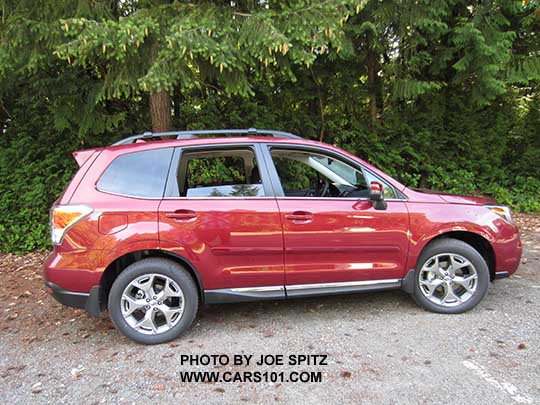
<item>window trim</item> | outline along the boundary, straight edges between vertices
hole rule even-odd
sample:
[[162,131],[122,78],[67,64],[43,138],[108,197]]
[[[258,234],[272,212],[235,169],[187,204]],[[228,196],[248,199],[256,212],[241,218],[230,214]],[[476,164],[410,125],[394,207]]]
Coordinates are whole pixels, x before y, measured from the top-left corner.
[[324,197],[292,196],[285,196],[280,179],[271,154],[272,149],[279,149],[294,150],[317,153],[331,156],[343,162],[356,169],[361,171],[367,184],[368,184],[365,172],[369,172],[374,177],[378,178],[383,183],[393,190],[397,198],[385,198],[385,201],[407,201],[408,197],[401,192],[391,183],[383,179],[378,175],[360,163],[338,152],[321,147],[309,145],[303,145],[284,143],[266,143],[262,145],[264,150],[263,154],[266,159],[270,161],[267,165],[267,169],[270,175],[276,198],[297,199],[301,199],[312,200],[316,199],[326,201],[369,200],[369,197]]
[[[174,147],[168,146],[167,147],[147,149],[141,150],[132,151],[125,153],[119,154],[112,159],[103,170],[94,184],[94,188],[97,192],[115,196],[125,197],[129,198],[145,200],[163,200],[167,186],[168,179],[174,155]],[[131,194],[127,194],[105,190],[100,189],[98,185],[102,178],[116,160],[124,156],[131,155],[131,154],[149,152],[159,150],[165,150],[170,148],[171,150],[170,158],[166,173],[166,179],[160,196],[156,196],[150,197]]]
[[[275,193],[269,178],[266,162],[259,143],[242,142],[231,144],[195,145],[191,146],[179,146],[174,148],[172,159],[169,170],[163,199],[170,200],[182,200],[186,199],[193,200],[210,200],[233,199],[238,200],[251,199],[275,199]],[[180,166],[182,157],[184,153],[190,153],[195,151],[228,150],[247,149],[252,151],[256,160],[265,196],[206,196],[196,197],[180,196],[180,192],[178,189],[178,182],[176,177]]]

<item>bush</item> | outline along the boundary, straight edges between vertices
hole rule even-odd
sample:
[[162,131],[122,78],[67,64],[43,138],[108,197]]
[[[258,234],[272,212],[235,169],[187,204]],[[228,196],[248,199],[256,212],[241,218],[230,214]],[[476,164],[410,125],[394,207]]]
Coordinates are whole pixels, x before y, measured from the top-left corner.
[[[349,94],[332,94],[333,86],[327,89],[328,102],[324,124],[322,128],[317,94],[307,83],[282,83],[279,93],[268,87],[259,87],[251,98],[227,97],[217,92],[183,94],[174,100],[176,114],[174,124],[175,128],[255,127],[288,130],[309,138],[318,139],[322,134],[325,141],[343,147],[375,165],[397,179],[412,187],[430,188],[447,192],[491,196],[501,203],[510,205],[515,211],[540,212],[540,167],[537,163],[539,156],[540,103],[534,99],[524,105],[515,95],[508,95],[483,108],[469,106],[465,97],[454,94],[440,94],[423,97],[415,103],[400,103],[387,106],[379,122],[372,129],[363,108],[351,107]],[[86,115],[79,112],[80,98],[91,92],[92,83],[75,76],[71,78],[64,76],[62,86],[48,78],[40,77],[2,89],[15,97],[10,102],[9,130],[0,137],[0,251],[20,253],[49,247],[48,209],[66,186],[77,168],[70,152],[90,147],[105,145],[130,134],[143,132],[149,128],[148,112],[144,107],[146,100],[137,99],[121,104],[98,105]]]
[[510,188],[509,186],[505,187],[495,183],[493,184],[486,185],[485,190],[486,193],[494,197],[499,203],[511,206],[515,210],[519,212],[540,212],[540,179],[531,177],[524,177],[518,176],[515,180],[514,186]]

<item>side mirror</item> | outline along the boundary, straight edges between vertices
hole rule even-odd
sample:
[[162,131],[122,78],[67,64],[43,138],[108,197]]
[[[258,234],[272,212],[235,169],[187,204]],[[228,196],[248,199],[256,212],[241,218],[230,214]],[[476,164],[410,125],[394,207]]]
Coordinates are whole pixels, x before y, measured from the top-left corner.
[[373,207],[377,210],[387,210],[387,204],[385,200],[384,201],[383,185],[375,180],[370,183],[370,192],[369,197],[373,204]]

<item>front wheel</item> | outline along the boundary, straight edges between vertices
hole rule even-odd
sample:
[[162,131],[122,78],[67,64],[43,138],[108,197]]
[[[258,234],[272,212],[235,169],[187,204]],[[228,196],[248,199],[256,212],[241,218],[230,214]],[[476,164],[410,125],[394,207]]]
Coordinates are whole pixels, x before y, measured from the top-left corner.
[[194,320],[198,307],[198,297],[197,288],[190,274],[180,265],[170,260],[159,258],[147,258],[132,264],[122,271],[113,284],[108,299],[108,306],[111,319],[116,328],[127,337],[138,343],[147,344],[157,344],[166,342],[176,338],[188,329]]
[[416,302],[424,308],[430,311],[439,313],[454,314],[465,312],[473,308],[483,299],[487,292],[489,284],[489,269],[484,259],[477,250],[463,241],[452,239],[441,239],[430,244],[420,255],[415,273],[415,282],[413,296]]

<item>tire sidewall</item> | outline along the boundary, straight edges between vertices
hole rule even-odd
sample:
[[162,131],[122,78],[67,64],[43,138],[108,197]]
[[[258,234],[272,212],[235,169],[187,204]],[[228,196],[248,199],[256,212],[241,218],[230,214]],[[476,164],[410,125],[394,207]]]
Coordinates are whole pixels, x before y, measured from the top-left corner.
[[[109,294],[108,302],[108,306],[110,317],[114,325],[119,331],[132,340],[138,343],[149,345],[163,343],[175,339],[187,330],[191,325],[197,312],[198,306],[198,295],[197,290],[192,278],[186,270],[176,263],[165,259],[144,259],[129,266],[118,276],[113,285]],[[125,320],[121,311],[121,297],[126,287],[135,279],[149,273],[154,273],[169,277],[176,282],[181,289],[184,296],[184,311],[180,320],[171,330],[155,335],[148,335],[135,331]]]
[[[462,313],[468,311],[476,306],[484,297],[488,290],[490,279],[489,270],[483,256],[471,246],[459,240],[448,239],[440,241],[429,246],[420,255],[415,273],[414,286],[414,291],[413,295],[418,304],[428,310],[439,313],[452,314]],[[477,288],[473,296],[463,304],[452,307],[445,307],[431,302],[421,291],[419,282],[421,269],[430,258],[439,254],[456,254],[462,256],[471,262],[475,268],[478,276],[478,281]]]

